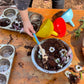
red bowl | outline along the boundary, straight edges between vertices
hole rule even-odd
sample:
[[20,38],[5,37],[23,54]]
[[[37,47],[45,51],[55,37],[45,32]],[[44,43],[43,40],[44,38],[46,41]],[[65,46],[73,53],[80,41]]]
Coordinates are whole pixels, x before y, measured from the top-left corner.
[[59,17],[60,18],[55,19],[53,23],[54,27],[54,32],[55,30],[58,34],[58,37],[63,37],[65,35],[66,31],[66,24],[63,18]]

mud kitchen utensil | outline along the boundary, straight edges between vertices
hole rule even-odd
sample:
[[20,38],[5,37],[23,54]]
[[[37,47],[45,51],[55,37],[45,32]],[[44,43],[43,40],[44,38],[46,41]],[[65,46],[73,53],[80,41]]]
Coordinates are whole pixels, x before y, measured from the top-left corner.
[[9,79],[10,75],[13,62],[15,53],[15,47],[13,45],[7,44],[0,44],[0,84],[8,84]]
[[42,55],[43,63],[46,63],[48,59],[48,56],[47,55],[43,50],[42,46],[41,46],[39,41],[35,33],[33,33],[33,35],[41,51]]
[[[20,14],[18,10],[14,8],[8,8],[3,11],[1,16],[0,17],[0,28],[13,31],[19,32],[21,32],[19,33],[24,32],[23,29],[23,24]],[[42,22],[43,16],[42,15],[38,13],[32,12],[29,11],[28,14],[30,20],[33,26],[34,25],[35,26],[36,24],[36,26],[35,30],[38,31]]]
[[68,9],[66,12],[65,11],[61,17],[66,21],[64,22],[68,22],[74,27],[75,26],[73,22],[72,23],[73,13],[72,9]]
[[45,38],[51,35],[58,36],[58,33],[54,31],[54,27],[52,21],[50,19],[46,19],[42,24],[39,30],[36,34],[37,37]]
[[82,51],[84,57],[84,39],[83,37],[82,46]]
[[53,23],[54,27],[54,30],[58,33],[58,37],[63,37],[65,35],[66,31],[66,24],[63,18],[59,17],[60,18],[55,19]]

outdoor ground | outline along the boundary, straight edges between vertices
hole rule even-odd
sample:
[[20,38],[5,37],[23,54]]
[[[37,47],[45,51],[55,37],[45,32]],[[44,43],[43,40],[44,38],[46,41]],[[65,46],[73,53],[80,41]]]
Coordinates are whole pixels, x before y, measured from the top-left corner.
[[[83,10],[84,8],[84,0],[65,0],[64,8],[66,9],[70,8],[79,10]],[[33,3],[32,7],[33,5],[33,7],[46,8],[52,8],[52,0],[34,0]],[[48,2],[45,2],[46,1]]]
[[69,9],[67,8],[69,8],[81,10],[84,10],[84,0],[65,0],[65,8]]
[[[84,8],[84,0],[65,0],[65,3],[64,8],[66,9],[70,8],[74,9],[83,10]],[[47,0],[46,4],[45,1],[46,0],[33,0],[32,6],[38,8],[52,8],[52,2],[51,1],[53,0]],[[13,0],[0,0],[0,9],[1,7],[2,6],[9,6],[14,4]],[[35,2],[34,3],[34,1],[35,1]]]

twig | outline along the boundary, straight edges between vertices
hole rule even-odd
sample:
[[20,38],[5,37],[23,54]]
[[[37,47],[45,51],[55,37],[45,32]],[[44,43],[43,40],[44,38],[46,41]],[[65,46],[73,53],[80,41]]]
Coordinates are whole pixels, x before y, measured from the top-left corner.
[[8,45],[13,39],[11,34],[9,35],[10,39],[7,43]]

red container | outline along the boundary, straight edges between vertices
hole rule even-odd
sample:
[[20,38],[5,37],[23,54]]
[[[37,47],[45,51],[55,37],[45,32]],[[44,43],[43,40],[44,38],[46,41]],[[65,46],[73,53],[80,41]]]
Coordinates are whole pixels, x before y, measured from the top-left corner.
[[55,30],[58,34],[58,37],[63,37],[65,35],[66,31],[66,24],[63,18],[59,17],[60,18],[55,19],[53,23],[54,27],[54,32]]

